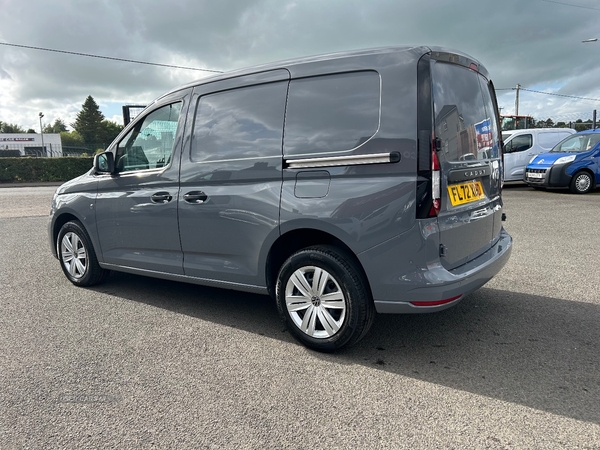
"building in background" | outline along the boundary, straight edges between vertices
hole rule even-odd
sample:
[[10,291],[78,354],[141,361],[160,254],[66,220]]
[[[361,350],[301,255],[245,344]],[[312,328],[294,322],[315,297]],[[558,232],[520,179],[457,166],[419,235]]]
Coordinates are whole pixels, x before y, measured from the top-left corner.
[[43,133],[43,145],[42,143],[42,134],[26,133],[0,133],[0,156],[23,156],[46,157],[54,157],[63,156],[63,152],[60,133]]

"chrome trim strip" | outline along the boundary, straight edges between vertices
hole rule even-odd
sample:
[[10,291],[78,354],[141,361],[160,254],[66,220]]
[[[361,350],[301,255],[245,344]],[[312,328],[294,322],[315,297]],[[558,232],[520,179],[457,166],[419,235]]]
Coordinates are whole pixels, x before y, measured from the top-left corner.
[[392,162],[392,152],[385,153],[366,155],[359,155],[315,158],[295,159],[285,159],[286,167],[291,169],[304,168],[311,168],[337,166],[356,165],[389,163]]

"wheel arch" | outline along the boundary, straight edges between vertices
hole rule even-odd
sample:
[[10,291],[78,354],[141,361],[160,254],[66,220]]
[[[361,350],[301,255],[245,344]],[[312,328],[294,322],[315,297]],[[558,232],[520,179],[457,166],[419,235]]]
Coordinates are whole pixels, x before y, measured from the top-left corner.
[[58,236],[62,227],[67,223],[71,221],[78,221],[81,225],[87,232],[90,237],[91,242],[97,255],[99,255],[96,244],[90,230],[85,226],[85,220],[83,220],[75,214],[69,211],[65,211],[59,215],[54,218],[52,226],[52,248],[54,256],[58,257],[57,250],[57,244]]
[[569,183],[568,187],[572,190],[571,186],[573,182],[579,173],[584,172],[589,175],[591,182],[590,191],[592,191],[597,187],[596,176],[595,172],[593,171],[591,167],[587,166],[582,166],[574,170],[570,180]]
[[592,182],[592,189],[594,189],[595,188],[597,184],[596,179],[596,175],[594,171],[591,167],[587,166],[583,166],[585,167],[580,167],[573,173],[573,177],[580,172],[585,172],[589,174]]
[[356,266],[361,272],[366,284],[366,288],[371,295],[371,289],[368,277],[360,261],[352,249],[341,240],[333,235],[322,230],[306,228],[302,228],[289,231],[281,235],[272,245],[267,256],[265,273],[267,289],[271,297],[275,298],[275,285],[279,271],[281,267],[287,258],[297,251],[315,245],[330,245],[337,248],[353,260]]

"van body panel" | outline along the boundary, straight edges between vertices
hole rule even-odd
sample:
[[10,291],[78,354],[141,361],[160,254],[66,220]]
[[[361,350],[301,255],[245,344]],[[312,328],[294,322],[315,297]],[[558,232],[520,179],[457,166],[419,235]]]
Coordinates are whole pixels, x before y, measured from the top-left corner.
[[[180,114],[176,134],[170,138],[168,145],[172,153],[165,162],[145,162],[150,166],[145,170],[135,170],[135,163],[130,161],[133,170],[124,169],[121,173],[92,175],[97,181],[97,195],[95,205],[98,239],[100,243],[99,253],[104,263],[183,275],[183,256],[180,244],[177,213],[177,201],[179,186],[179,160],[184,132],[185,114]],[[156,103],[146,110],[151,118],[152,111],[158,111],[172,104],[182,105],[182,111],[186,110],[191,93],[190,89],[176,92]],[[126,141],[136,139],[138,131],[135,127],[143,123],[138,121],[118,136],[122,137],[110,148],[119,156],[118,145],[126,145]],[[152,150],[146,148],[146,153],[149,157]],[[155,145],[160,146],[161,142],[155,139]],[[157,201],[157,194],[164,197]]]
[[440,58],[434,51],[432,55],[431,69],[434,124],[437,156],[441,167],[441,208],[438,215],[438,224],[440,236],[440,262],[446,269],[451,270],[488,251],[498,237],[497,223],[501,218],[502,203],[500,195],[501,187],[501,146],[497,110],[494,100],[493,87],[483,75],[470,67],[451,63],[452,58],[442,54]]
[[[291,78],[288,111],[293,109],[295,84],[294,77],[302,77],[303,83],[310,83],[313,75],[324,72],[332,79],[347,74],[376,69],[380,79],[380,90],[377,101],[379,122],[375,134],[368,136],[359,136],[354,145],[322,152],[323,145],[315,144],[311,151],[314,155],[304,153],[303,157],[373,155],[396,153],[400,161],[383,164],[360,164],[325,168],[331,181],[326,197],[298,198],[294,190],[299,176],[312,169],[298,169],[284,168],[281,201],[281,230],[286,233],[303,222],[302,218],[313,218],[323,223],[320,228],[339,238],[357,254],[405,232],[414,225],[415,217],[414,189],[416,177],[416,80],[414,68],[423,51],[404,49],[397,53],[367,55],[356,59],[348,58],[348,62],[336,60],[290,67]],[[353,111],[364,105],[359,98],[354,104],[350,98],[347,103],[340,102],[339,110]],[[287,163],[297,157],[286,153],[288,146],[284,143],[284,159]],[[286,118],[286,127],[293,126],[294,116],[290,113]]]
[[[184,258],[183,269],[187,276],[247,284],[265,285],[265,261],[260,261],[261,249],[266,238],[279,228],[279,208],[282,179],[282,150],[283,126],[289,74],[285,69],[197,86],[194,91],[188,128],[191,137],[182,154],[178,207],[179,231]],[[185,198],[194,194],[204,196],[197,199]]]
[[[426,302],[434,299],[445,299],[460,298],[480,288],[498,273],[507,262],[512,250],[512,237],[503,229],[492,247],[482,254],[460,267],[449,271],[436,261],[421,267],[416,264],[395,266],[396,260],[394,253],[390,251],[383,245],[365,254],[359,255],[363,264],[368,267],[371,263],[376,263],[376,268],[370,271],[376,274],[381,279],[373,293],[375,307],[379,313],[419,313],[443,310],[455,302],[433,308],[415,306],[410,302]],[[391,267],[398,267],[398,272],[392,273]]]
[[[53,211],[60,211],[62,215],[73,216],[83,224],[87,230],[95,248],[100,248],[100,243],[98,239],[97,228],[96,213],[94,207],[98,185],[97,181],[90,171],[82,175],[64,183],[58,188],[53,198],[51,205],[51,215]],[[55,220],[50,220],[48,231],[52,254],[56,257],[57,255],[56,239],[58,231],[53,225]],[[101,254],[97,257],[101,261]]]

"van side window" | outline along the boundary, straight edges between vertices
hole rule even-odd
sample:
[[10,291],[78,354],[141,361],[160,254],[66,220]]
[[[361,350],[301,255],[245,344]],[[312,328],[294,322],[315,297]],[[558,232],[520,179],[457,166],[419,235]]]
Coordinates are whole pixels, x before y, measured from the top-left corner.
[[133,129],[119,142],[115,158],[117,171],[122,172],[152,169],[167,166],[170,162],[182,104],[178,102],[164,106],[151,112],[143,119],[137,122]]
[[558,142],[572,134],[565,132],[555,131],[557,132],[539,132],[537,136],[537,140],[540,147],[549,150],[553,148]]
[[196,108],[190,158],[193,162],[199,162],[281,156],[283,125],[288,81],[239,88],[200,97]]
[[519,152],[527,150],[532,147],[533,143],[532,134],[526,134],[524,135],[520,135],[516,136],[505,145],[505,152],[510,153]]
[[291,81],[286,118],[284,145],[284,155],[291,156],[326,154],[349,151],[359,146],[371,138],[378,131],[380,116],[380,75],[373,71],[365,71],[313,77]]

